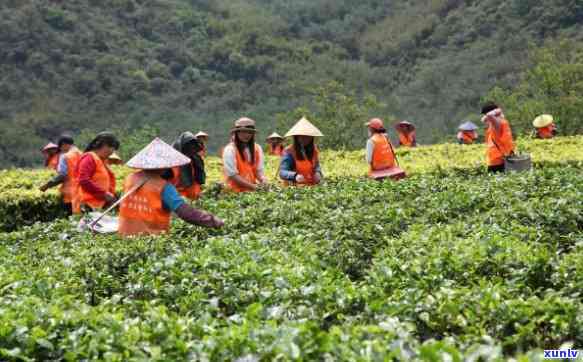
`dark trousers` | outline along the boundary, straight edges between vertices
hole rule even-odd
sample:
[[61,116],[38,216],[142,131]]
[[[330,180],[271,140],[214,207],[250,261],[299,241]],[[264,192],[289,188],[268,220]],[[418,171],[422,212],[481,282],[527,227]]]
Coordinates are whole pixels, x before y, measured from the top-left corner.
[[72,203],[63,203],[63,208],[67,215],[68,216],[72,215],[73,214]]
[[503,164],[499,164],[501,165],[496,165],[488,166],[488,172],[491,173],[495,173],[504,172],[505,170],[505,165]]

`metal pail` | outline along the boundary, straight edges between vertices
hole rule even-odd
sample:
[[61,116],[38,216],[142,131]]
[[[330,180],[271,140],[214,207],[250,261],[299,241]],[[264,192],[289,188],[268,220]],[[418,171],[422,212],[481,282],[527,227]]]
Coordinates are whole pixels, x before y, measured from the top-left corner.
[[510,156],[505,158],[505,172],[518,172],[527,171],[532,169],[532,165],[531,156],[528,154],[521,154],[517,155]]

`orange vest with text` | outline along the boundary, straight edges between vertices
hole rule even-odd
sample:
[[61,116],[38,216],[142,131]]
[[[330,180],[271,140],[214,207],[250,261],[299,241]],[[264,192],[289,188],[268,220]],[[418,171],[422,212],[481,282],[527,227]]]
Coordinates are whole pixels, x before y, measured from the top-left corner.
[[410,147],[414,147],[415,143],[415,139],[416,135],[415,131],[409,132],[410,133],[406,133],[399,131],[398,130],[399,144],[402,146]]
[[491,166],[496,166],[504,164],[504,157],[509,156],[514,150],[514,146],[511,128],[507,120],[503,119],[500,123],[497,130],[491,123],[488,127],[486,134],[487,155],[488,165]]
[[372,161],[369,168],[369,175],[373,171],[383,170],[391,168],[395,166],[395,156],[392,149],[390,142],[386,136],[379,133],[375,133],[371,138],[374,146],[373,151],[372,157]]
[[[174,167],[172,170],[173,174],[172,183],[176,188],[179,193],[183,196],[189,199],[194,200],[198,199],[202,193],[201,186],[195,182],[189,187],[181,186],[180,183],[180,171],[181,167]],[[191,171],[194,177],[194,168],[191,167]]]
[[305,160],[300,160],[297,155],[294,146],[290,145],[284,151],[292,155],[295,164],[296,172],[304,177],[305,181],[301,183],[294,182],[284,181],[284,185],[288,186],[292,184],[297,185],[305,186],[309,186],[316,185],[315,177],[316,167],[319,162],[319,152],[318,148],[314,145],[314,151],[313,156],[311,160],[303,159]]
[[[136,191],[121,202],[120,208],[118,233],[123,237],[142,235],[158,235],[169,231],[171,213],[163,207],[162,195],[164,187],[169,183],[158,176],[152,176],[149,180]],[[146,175],[140,171],[128,176],[124,182],[124,194],[144,181]]]
[[[106,163],[94,152],[89,152],[94,161],[96,166],[94,175],[92,177],[92,181],[105,191],[115,194],[115,176]],[[83,190],[83,188],[79,186],[79,203],[88,205],[94,209],[99,209],[103,208],[105,204],[105,200],[96,198],[95,196]]]
[[[257,171],[259,167],[260,157],[260,150],[259,145],[255,144],[255,163],[253,164],[249,163],[245,158],[238,150],[235,144],[231,142],[230,146],[234,147],[236,158],[236,163],[238,175],[250,183],[257,183]],[[248,192],[252,190],[250,190],[239,185],[235,181],[230,178],[224,173],[225,182],[229,189],[235,192]]]
[[64,157],[67,164],[67,175],[64,181],[61,186],[60,191],[63,197],[64,203],[71,203],[73,207],[73,213],[77,214],[80,212],[78,194],[78,176],[77,167],[82,154],[76,147],[72,147],[67,153],[61,156]]
[[545,127],[539,128],[536,129],[538,137],[542,139],[549,139],[554,137],[554,133],[553,133],[555,125],[553,124],[550,125]]

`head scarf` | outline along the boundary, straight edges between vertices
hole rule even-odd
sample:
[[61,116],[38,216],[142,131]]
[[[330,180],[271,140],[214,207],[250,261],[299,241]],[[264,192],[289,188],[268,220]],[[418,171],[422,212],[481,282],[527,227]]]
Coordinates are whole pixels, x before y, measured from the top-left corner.
[[[191,159],[191,163],[180,167],[180,172],[179,181],[181,186],[190,187],[195,182],[198,184],[202,185],[206,182],[206,177],[204,161],[198,153],[203,147],[200,141],[190,132],[183,132],[173,144],[173,148],[182,153]],[[190,144],[194,145],[192,154],[187,154],[187,149]],[[194,167],[194,178],[192,170]]]

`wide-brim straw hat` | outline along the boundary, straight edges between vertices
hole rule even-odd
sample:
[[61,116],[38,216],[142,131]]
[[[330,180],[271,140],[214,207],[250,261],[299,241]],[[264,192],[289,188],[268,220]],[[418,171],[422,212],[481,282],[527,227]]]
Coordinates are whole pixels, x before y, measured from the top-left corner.
[[191,160],[157,137],[152,142],[127,162],[127,166],[138,169],[149,170],[166,169],[185,165],[191,162]]
[[275,132],[273,133],[266,138],[266,140],[279,139],[284,139],[284,137]]
[[116,161],[121,162],[123,161],[120,156],[116,153],[115,152],[111,154],[108,158],[108,159]]
[[209,138],[209,135],[206,133],[202,131],[198,132],[195,136],[195,138],[203,137],[205,138]]
[[43,152],[47,152],[49,150],[53,149],[57,149],[59,148],[58,145],[51,142],[44,146],[41,151]]
[[242,117],[235,121],[234,128],[232,128],[231,132],[245,131],[254,133],[257,132],[255,126],[255,122],[254,120],[247,117]]
[[460,125],[458,128],[461,131],[474,131],[478,129],[478,126],[472,122],[470,121],[469,121]]
[[535,118],[533,122],[533,126],[536,128],[541,128],[546,127],[550,125],[554,122],[554,119],[552,115],[547,114],[543,114]]
[[414,130],[416,128],[415,125],[407,121],[399,121],[394,127],[399,130],[400,129],[412,129]]
[[304,117],[303,117],[286,133],[285,137],[301,136],[322,137],[323,135],[320,130]]

